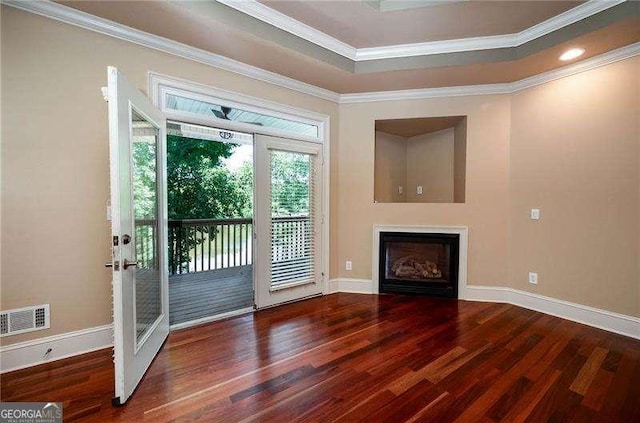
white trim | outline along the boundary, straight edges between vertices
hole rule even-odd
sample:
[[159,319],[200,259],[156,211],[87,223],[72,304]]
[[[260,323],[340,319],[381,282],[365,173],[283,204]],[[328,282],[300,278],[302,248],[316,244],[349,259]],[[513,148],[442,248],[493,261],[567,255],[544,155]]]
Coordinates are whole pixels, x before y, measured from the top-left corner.
[[329,280],[329,289],[327,293],[328,294],[339,292],[353,293],[366,294],[374,294],[373,289],[373,283],[371,279],[338,278]]
[[562,300],[515,289],[503,287],[467,286],[467,300],[474,301],[502,302],[511,304],[591,326],[637,339],[640,339],[640,318],[634,317]]
[[261,81],[335,102],[339,101],[339,95],[334,92],[265,70],[197,48],[178,42],[142,31],[59,4],[48,1],[31,1],[1,0],[3,4],[96,32],[170,54],[181,57]]
[[516,46],[521,45],[582,20],[625,2],[626,0],[590,0],[551,18],[515,34],[516,38]]
[[640,42],[638,42],[585,60],[510,83],[490,84],[407,90],[372,92],[345,94],[340,96],[340,104],[415,99],[425,99],[445,97],[509,94],[540,85],[559,79],[587,71],[640,55]]
[[240,309],[211,316],[193,320],[186,322],[170,325],[170,331],[179,330],[201,325],[212,322],[246,314],[251,313],[255,311],[253,307],[249,307]]
[[[113,347],[113,329],[111,324],[80,330],[18,343],[0,347],[0,373],[4,373],[58,360],[106,348]],[[51,351],[48,355],[45,353],[50,347]]]
[[356,57],[356,61],[381,60],[395,58],[400,58],[431,55],[504,48],[515,47],[514,43],[515,41],[514,34],[507,34],[505,35],[500,35],[457,39],[407,44],[395,45],[357,49]]
[[459,255],[458,278],[458,299],[466,299],[467,274],[468,234],[468,228],[464,226],[432,226],[406,225],[374,225],[373,230],[372,272],[372,289],[373,293],[379,293],[379,281],[378,277],[379,261],[380,237],[380,232],[399,232],[420,233],[429,234],[433,233],[454,234],[459,235]]
[[217,0],[218,2],[317,45],[355,61],[375,60],[460,52],[516,47],[553,32],[615,6],[626,0],[593,0],[589,1],[517,33],[492,36],[474,37],[459,39],[363,48],[356,48],[329,35],[254,0]]
[[241,1],[233,0],[215,0],[218,2],[252,17],[296,36],[352,60],[356,60],[357,54],[356,48],[314,28],[254,0],[245,0]]

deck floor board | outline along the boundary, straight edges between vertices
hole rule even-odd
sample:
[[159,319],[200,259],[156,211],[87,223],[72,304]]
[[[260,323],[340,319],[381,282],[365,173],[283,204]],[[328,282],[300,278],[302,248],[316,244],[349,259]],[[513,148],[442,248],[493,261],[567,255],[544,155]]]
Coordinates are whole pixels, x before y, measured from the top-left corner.
[[253,280],[252,265],[230,268],[169,276],[170,325],[187,322],[253,306],[254,302],[253,289]]

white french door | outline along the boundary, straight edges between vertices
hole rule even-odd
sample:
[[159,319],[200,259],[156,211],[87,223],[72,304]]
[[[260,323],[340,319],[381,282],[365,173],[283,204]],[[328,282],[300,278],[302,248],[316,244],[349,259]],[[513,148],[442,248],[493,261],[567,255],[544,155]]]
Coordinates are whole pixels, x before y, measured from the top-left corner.
[[315,295],[322,294],[322,149],[319,144],[262,135],[255,135],[256,147],[256,246],[257,250],[255,283],[256,304],[259,309]]
[[108,266],[112,267],[113,281],[114,357],[115,369],[115,404],[124,404],[132,394],[164,342],[169,332],[168,306],[167,229],[165,188],[166,156],[166,120],[163,114],[114,67],[108,67],[108,79],[112,239],[112,261]]

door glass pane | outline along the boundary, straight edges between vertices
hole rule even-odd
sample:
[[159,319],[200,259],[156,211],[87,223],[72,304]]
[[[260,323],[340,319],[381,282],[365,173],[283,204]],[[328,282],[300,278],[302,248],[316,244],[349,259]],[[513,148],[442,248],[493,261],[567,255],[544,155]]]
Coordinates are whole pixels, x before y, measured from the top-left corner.
[[135,268],[134,289],[135,305],[136,339],[137,345],[144,339],[145,335],[161,314],[161,276],[159,267],[158,242],[158,202],[156,173],[159,130],[134,110],[132,110],[132,143],[131,147],[132,161],[132,179],[135,227],[135,259],[139,265]]
[[315,212],[314,202],[315,180],[313,168],[314,162],[314,156],[302,153],[271,150],[270,155],[271,227],[271,290],[275,290],[298,285],[315,282],[314,268],[315,244]]

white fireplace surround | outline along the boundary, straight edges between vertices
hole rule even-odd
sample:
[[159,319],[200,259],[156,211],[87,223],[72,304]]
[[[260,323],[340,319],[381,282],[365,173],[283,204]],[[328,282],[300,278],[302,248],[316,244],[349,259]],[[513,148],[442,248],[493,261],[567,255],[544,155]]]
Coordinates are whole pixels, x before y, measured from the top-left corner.
[[372,273],[373,284],[372,289],[374,294],[379,294],[379,266],[380,232],[399,232],[429,234],[459,234],[459,257],[458,280],[458,299],[467,299],[467,260],[468,238],[467,239],[468,228],[461,226],[412,226],[396,225],[392,226],[374,225],[373,236]]

